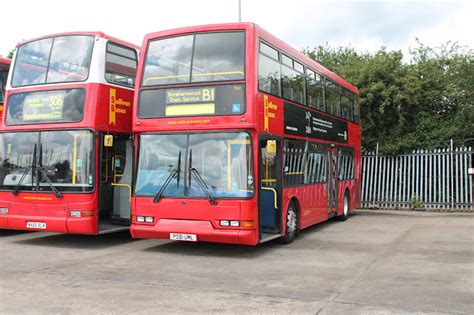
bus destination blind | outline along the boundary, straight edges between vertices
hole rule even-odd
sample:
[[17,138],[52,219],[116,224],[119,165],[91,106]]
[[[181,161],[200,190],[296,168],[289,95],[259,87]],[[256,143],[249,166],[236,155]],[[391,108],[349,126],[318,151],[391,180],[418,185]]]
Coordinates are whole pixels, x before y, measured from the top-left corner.
[[37,95],[33,94],[28,95],[25,99],[24,103],[23,112],[23,121],[37,121],[41,120],[48,121],[53,121],[62,120],[63,116],[64,93],[61,90],[57,93],[50,93],[47,95],[41,95],[39,92]]
[[201,87],[199,88],[190,88],[172,89],[166,90],[166,109],[165,114],[166,116],[189,115],[203,115],[215,114],[215,87]]
[[138,114],[140,118],[171,117],[198,116],[223,115],[237,115],[245,112],[245,86],[242,84],[221,84],[210,86],[202,86],[167,88],[151,89],[145,89],[140,92],[138,107]]

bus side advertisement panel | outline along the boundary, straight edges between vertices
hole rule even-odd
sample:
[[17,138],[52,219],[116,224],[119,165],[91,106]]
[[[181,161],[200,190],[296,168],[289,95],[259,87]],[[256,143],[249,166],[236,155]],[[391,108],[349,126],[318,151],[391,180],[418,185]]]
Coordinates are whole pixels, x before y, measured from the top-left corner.
[[349,134],[348,131],[348,123],[326,115],[297,106],[290,103],[284,102],[284,114],[285,118],[284,123],[285,132],[286,134],[338,142],[343,143],[348,143]]
[[99,103],[101,106],[97,106],[97,118],[99,126],[108,126],[109,131],[122,132],[128,132],[131,130],[132,122],[132,114],[133,90],[130,90],[118,87],[105,85],[101,84],[99,88]]
[[264,93],[259,93],[258,100],[258,112],[260,128],[259,129],[272,134],[283,134],[283,101],[280,99]]

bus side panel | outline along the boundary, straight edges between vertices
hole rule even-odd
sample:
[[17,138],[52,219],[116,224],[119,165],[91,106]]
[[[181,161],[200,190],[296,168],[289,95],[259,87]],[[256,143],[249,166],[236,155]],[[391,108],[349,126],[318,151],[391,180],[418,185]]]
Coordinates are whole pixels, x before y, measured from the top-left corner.
[[102,84],[98,84],[98,93],[96,123],[100,130],[104,130],[106,126],[110,132],[115,132],[130,133],[132,129],[132,105],[134,92],[135,91],[115,86],[111,86]]
[[284,113],[283,100],[277,97],[275,97],[269,94],[259,92],[257,97],[257,101],[258,115],[259,130],[272,134],[279,135],[283,134],[284,130]]
[[349,123],[348,126],[349,135],[352,137],[349,140],[349,145],[354,148],[354,178],[352,181],[350,194],[350,209],[360,208],[361,204],[361,184],[362,180],[361,173],[361,125],[359,124]]
[[286,196],[286,207],[284,210],[284,219],[286,216],[286,209],[287,209],[291,198],[295,198],[300,212],[299,215],[299,227],[302,229],[326,220],[328,219],[326,184],[318,184],[316,185],[311,185],[288,188],[285,189],[284,195]]

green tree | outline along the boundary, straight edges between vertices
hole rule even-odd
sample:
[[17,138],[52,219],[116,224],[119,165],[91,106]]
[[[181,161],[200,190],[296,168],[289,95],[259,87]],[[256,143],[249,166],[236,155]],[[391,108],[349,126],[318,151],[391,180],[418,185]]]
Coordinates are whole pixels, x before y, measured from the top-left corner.
[[360,53],[351,47],[343,47],[333,48],[327,45],[302,50],[310,57],[355,85],[359,88],[361,103],[363,146],[365,150],[372,150],[378,142],[383,153],[398,153],[417,148],[438,147],[452,138],[461,141],[474,137],[474,94],[473,90],[474,76],[473,51],[451,42],[436,48],[428,47],[417,40],[417,47],[410,51],[411,62],[404,62],[402,51],[388,51],[383,47],[375,53]]

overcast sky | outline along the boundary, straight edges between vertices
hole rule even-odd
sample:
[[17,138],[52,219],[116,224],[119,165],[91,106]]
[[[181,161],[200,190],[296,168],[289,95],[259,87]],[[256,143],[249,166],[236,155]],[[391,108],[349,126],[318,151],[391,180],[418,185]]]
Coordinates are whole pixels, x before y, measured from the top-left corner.
[[[385,45],[390,50],[402,49],[405,53],[408,48],[414,46],[416,36],[426,45],[437,46],[450,40],[474,48],[474,1],[423,0],[413,1],[397,0],[347,1],[333,0],[242,0],[242,20],[255,22],[298,49],[323,45],[327,42],[332,46],[341,46],[350,45],[361,51],[373,52]],[[0,37],[0,54],[5,56],[21,40],[58,32],[71,31],[102,31],[111,35],[140,45],[145,34],[161,30],[192,25],[238,21],[238,0],[53,0],[3,0],[0,9],[1,22]]]

